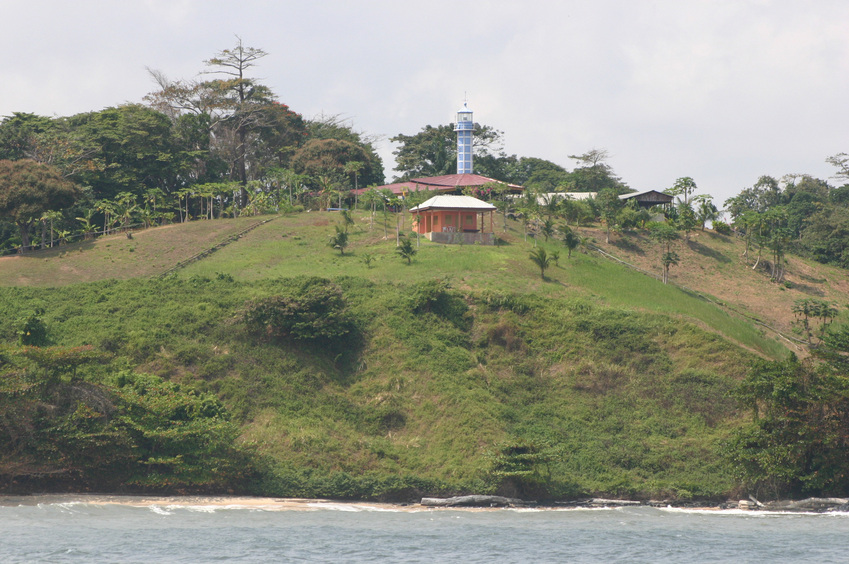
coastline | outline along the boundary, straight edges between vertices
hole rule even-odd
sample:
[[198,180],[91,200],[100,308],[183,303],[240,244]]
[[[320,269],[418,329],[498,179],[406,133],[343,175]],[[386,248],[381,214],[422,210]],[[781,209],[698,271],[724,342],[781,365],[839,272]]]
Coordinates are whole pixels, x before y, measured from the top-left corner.
[[268,511],[309,511],[327,509],[346,511],[381,511],[404,512],[435,511],[493,511],[517,509],[524,510],[563,510],[585,508],[596,509],[639,506],[648,507],[675,507],[717,511],[723,508],[715,504],[702,506],[683,505],[661,502],[636,504],[622,500],[606,500],[602,503],[584,502],[570,502],[550,504],[530,504],[510,506],[431,506],[418,503],[401,503],[323,499],[319,498],[290,498],[214,495],[176,495],[170,496],[127,494],[96,494],[74,493],[46,494],[0,495],[0,507],[49,504],[75,504],[114,505],[145,508],[155,507],[176,508],[196,508],[200,507],[226,509],[250,509]]
[[303,511],[332,510],[346,512],[368,511],[385,512],[461,511],[468,512],[597,510],[631,508],[650,508],[666,510],[709,512],[770,513],[849,513],[849,500],[837,498],[810,498],[798,501],[778,501],[756,506],[730,500],[724,503],[710,503],[663,501],[637,501],[597,498],[547,504],[525,503],[490,505],[429,505],[424,498],[421,503],[402,503],[324,499],[318,498],[287,498],[229,495],[149,495],[129,494],[45,493],[41,494],[11,495],[0,494],[0,508],[7,507],[50,505],[83,505],[173,509],[237,509],[263,511]]

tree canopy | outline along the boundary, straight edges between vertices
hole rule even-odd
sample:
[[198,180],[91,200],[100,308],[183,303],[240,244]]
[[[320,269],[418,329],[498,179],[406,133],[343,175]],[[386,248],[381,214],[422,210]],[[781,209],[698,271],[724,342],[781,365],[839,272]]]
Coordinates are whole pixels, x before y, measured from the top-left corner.
[[[403,181],[412,178],[444,175],[456,173],[456,135],[453,124],[435,126],[428,125],[414,135],[399,134],[389,139],[400,146],[392,152],[396,157],[396,168],[401,174],[399,180]],[[475,123],[473,131],[474,139],[474,167],[477,174],[485,174],[481,169],[481,161],[485,161],[490,157],[501,157],[501,140],[503,133],[489,126]]]
[[0,218],[13,222],[19,228],[22,242],[21,246],[23,250],[30,248],[29,228],[44,212],[63,209],[70,206],[79,195],[79,190],[74,184],[62,177],[59,171],[54,167],[28,159],[14,161],[6,160],[0,161]]

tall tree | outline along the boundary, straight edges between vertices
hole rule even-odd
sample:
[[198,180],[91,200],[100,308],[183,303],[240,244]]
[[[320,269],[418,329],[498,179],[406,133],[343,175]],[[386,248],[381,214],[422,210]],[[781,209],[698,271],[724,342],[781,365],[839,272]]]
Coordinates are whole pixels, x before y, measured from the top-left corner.
[[826,162],[836,167],[837,171],[834,176],[849,183],[849,154],[845,153],[839,153],[826,159]]
[[[384,168],[382,160],[373,146],[379,140],[378,136],[370,135],[357,131],[341,115],[323,115],[306,121],[306,140],[327,140],[331,139],[349,142],[359,147],[366,160],[354,162],[361,162],[362,166],[357,172],[356,176],[351,178],[351,171],[344,174],[353,180],[352,184],[355,189],[359,185],[365,186],[372,185],[380,185],[384,183]],[[350,170],[350,161],[346,160],[342,165]]]
[[0,219],[5,219],[14,223],[20,231],[22,253],[30,248],[30,228],[45,212],[60,210],[73,204],[80,192],[74,184],[64,178],[56,168],[28,159],[14,161],[4,160],[0,161]]
[[849,332],[846,325],[825,333],[824,344],[812,350],[814,357],[801,362],[794,354],[787,360],[776,362],[756,361],[735,393],[741,402],[753,412],[751,423],[738,429],[727,447],[727,452],[743,485],[767,495],[778,497],[784,494],[842,496],[849,494],[849,383],[846,377]]
[[647,225],[652,238],[660,244],[660,260],[663,268],[662,273],[662,281],[665,285],[668,283],[670,267],[678,264],[679,260],[677,253],[672,249],[672,245],[679,237],[678,232],[675,227],[665,222],[651,222]]
[[68,123],[74,130],[76,142],[84,146],[90,157],[86,166],[73,173],[71,177],[81,184],[91,186],[94,198],[114,198],[118,193],[129,192],[141,198],[147,190],[158,188],[167,193],[173,191],[178,184],[183,167],[182,154],[174,142],[170,121],[167,116],[153,109],[137,104],[130,104],[94,112],[79,114],[68,119]]
[[522,157],[513,162],[508,161],[505,166],[507,174],[502,180],[523,186],[528,189],[537,189],[543,192],[554,192],[567,185],[569,177],[568,171],[563,167],[553,162],[538,158],[530,157]]
[[698,225],[698,219],[696,213],[693,209],[692,205],[686,200],[682,200],[677,207],[678,214],[677,212],[676,226],[685,233],[685,238],[688,243],[690,240],[690,234]]
[[[453,124],[435,126],[427,125],[419,132],[413,135],[399,134],[389,140],[400,145],[393,153],[396,157],[396,168],[401,174],[400,181],[412,178],[444,175],[456,172],[456,135]],[[503,133],[491,127],[475,123],[473,131],[474,139],[474,152],[476,160],[488,156],[501,154],[501,138]]]
[[614,172],[612,168],[606,161],[611,157],[607,150],[593,148],[585,153],[578,155],[570,155],[569,158],[577,161],[579,166],[570,173],[568,181],[573,191],[580,192],[599,192],[604,189],[611,189],[617,194],[622,194],[630,191],[627,186]]
[[50,118],[28,113],[22,113],[16,112],[11,116],[4,118],[0,123],[0,159],[9,160],[16,160],[28,158],[34,160],[39,160],[37,156],[40,137],[52,130],[55,126],[54,121]]
[[258,60],[268,55],[261,49],[244,46],[241,39],[237,36],[238,42],[234,48],[222,50],[214,57],[206,61],[207,65],[213,68],[211,74],[222,74],[229,78],[211,81],[206,85],[216,94],[217,104],[228,109],[223,121],[233,133],[235,138],[232,143],[232,154],[236,178],[242,184],[240,207],[244,207],[248,202],[247,187],[248,176],[247,169],[248,135],[251,128],[264,122],[261,112],[264,106],[273,100],[273,95],[269,89],[246,76],[246,72],[255,65]]
[[672,186],[664,191],[665,193],[679,198],[680,202],[688,204],[690,200],[690,195],[694,193],[697,188],[695,181],[690,177],[679,177]]
[[696,204],[696,216],[701,225],[702,231],[705,231],[706,223],[719,219],[720,215],[719,211],[712,201],[712,196],[708,195],[701,195],[693,197],[693,200]]
[[781,195],[779,184],[777,180],[769,176],[761,176],[758,180],[751,188],[747,188],[741,191],[738,195],[726,200],[725,204],[733,222],[737,222],[737,218],[749,211],[761,213],[767,210],[771,207],[780,203]]
[[616,222],[619,213],[624,205],[622,201],[614,190],[609,188],[604,188],[598,195],[596,199],[602,221],[605,223],[606,231],[606,243],[610,243],[610,233],[611,229]]
[[[276,103],[276,97],[269,88],[248,77],[248,73],[267,53],[261,49],[244,46],[239,37],[235,48],[224,50],[205,62],[210,69],[204,74],[224,77],[201,81],[172,81],[159,71],[149,71],[161,89],[147,96],[146,100],[156,108],[167,113],[178,123],[182,122],[187,138],[193,140],[193,149],[198,160],[196,173],[200,180],[205,171],[202,163],[211,158],[213,163],[219,158],[229,179],[240,183],[239,206],[244,207],[248,202],[247,186],[249,181],[262,178],[266,166],[281,166],[303,138],[303,123],[300,116],[290,111],[286,105]],[[218,181],[222,179],[207,177],[201,181]]]
[[292,169],[311,178],[312,182],[307,182],[317,189],[320,177],[327,177],[332,178],[334,183],[345,187],[349,186],[347,167],[350,162],[363,163],[368,161],[368,154],[362,146],[346,140],[329,138],[330,139],[310,139],[299,148],[292,157],[290,162]]

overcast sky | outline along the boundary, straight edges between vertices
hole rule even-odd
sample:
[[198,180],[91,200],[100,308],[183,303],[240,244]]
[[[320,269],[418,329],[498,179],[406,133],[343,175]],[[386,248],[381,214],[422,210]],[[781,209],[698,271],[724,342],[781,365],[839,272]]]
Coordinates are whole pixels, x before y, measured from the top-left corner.
[[719,205],[764,174],[804,173],[827,179],[835,171],[823,159],[849,149],[849,0],[425,0],[312,0],[223,2],[216,0],[0,0],[4,24],[1,36],[0,117],[19,111],[61,117],[137,101],[156,88],[145,68],[160,70],[172,79],[193,78],[218,51],[235,46],[237,34],[246,45],[268,51],[253,74],[292,108],[309,119],[322,113],[343,115],[357,130],[383,139],[377,144],[390,182],[394,165],[390,136],[450,122],[466,96],[477,121],[503,131],[506,153],[543,158],[573,169],[569,156],[594,148],[607,149],[613,170],[635,190],[666,189],[680,176],[693,176],[701,192],[714,195]]

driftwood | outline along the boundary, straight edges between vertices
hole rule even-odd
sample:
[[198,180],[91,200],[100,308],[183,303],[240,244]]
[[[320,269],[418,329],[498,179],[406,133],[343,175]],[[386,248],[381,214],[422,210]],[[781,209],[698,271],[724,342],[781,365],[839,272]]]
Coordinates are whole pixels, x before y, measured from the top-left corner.
[[486,495],[467,495],[448,498],[422,498],[421,505],[428,507],[504,507],[525,506],[530,504],[520,499],[510,498],[500,496]]

